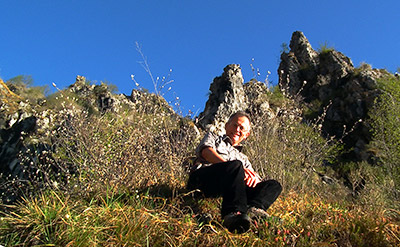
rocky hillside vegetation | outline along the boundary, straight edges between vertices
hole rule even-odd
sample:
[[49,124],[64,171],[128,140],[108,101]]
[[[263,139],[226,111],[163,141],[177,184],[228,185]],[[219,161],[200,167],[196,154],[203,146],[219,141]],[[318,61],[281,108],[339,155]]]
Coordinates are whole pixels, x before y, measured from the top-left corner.
[[[399,88],[399,74],[392,74],[384,69],[373,69],[369,64],[361,64],[359,68],[354,67],[350,58],[332,48],[322,47],[318,52],[313,49],[303,33],[294,31],[290,44],[290,51],[281,53],[281,62],[278,70],[279,76],[279,87],[284,94],[299,101],[302,106],[304,119],[312,122],[319,119],[321,125],[322,135],[326,137],[332,137],[344,143],[342,152],[334,161],[328,162],[345,180],[350,187],[349,177],[356,163],[365,162],[374,167],[383,166],[389,173],[391,178],[395,179],[399,184],[399,171],[393,163],[396,158],[387,156],[398,156],[400,151],[398,144],[398,129],[393,126],[399,124],[396,119],[399,115],[399,100],[396,96]],[[366,181],[361,177],[357,185],[363,187]],[[391,107],[390,113],[382,108]]]
[[[6,81],[0,80],[0,203],[2,210],[0,233],[0,245],[47,245],[91,246],[95,245],[182,246],[241,246],[250,244],[256,246],[394,246],[400,244],[400,171],[398,165],[400,161],[400,81],[398,76],[382,69],[373,69],[367,63],[355,68],[350,59],[334,49],[326,47],[314,50],[302,32],[294,32],[288,49],[282,52],[278,71],[280,84],[272,88],[266,83],[254,79],[244,83],[240,65],[228,64],[210,85],[210,94],[204,109],[196,118],[178,115],[162,96],[142,90],[132,90],[131,95],[112,93],[112,85],[104,83],[94,84],[77,75],[75,83],[50,95],[45,96],[45,88],[32,86],[31,77],[21,76]],[[220,225],[219,200],[194,197],[195,192],[186,190],[187,168],[197,144],[206,131],[223,132],[223,127],[229,116],[239,110],[245,110],[251,115],[253,124],[252,133],[246,142],[244,151],[262,176],[279,180],[284,188],[283,194],[268,212],[274,217],[252,224],[250,232],[239,236],[230,234]]]

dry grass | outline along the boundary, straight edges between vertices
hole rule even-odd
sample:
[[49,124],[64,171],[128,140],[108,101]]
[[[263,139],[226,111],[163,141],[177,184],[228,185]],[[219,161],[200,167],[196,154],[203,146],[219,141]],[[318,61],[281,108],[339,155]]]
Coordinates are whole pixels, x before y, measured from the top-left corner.
[[[328,246],[393,246],[399,243],[400,226],[383,212],[367,212],[363,209],[346,203],[328,202],[312,194],[299,194],[293,191],[284,194],[273,206],[270,213],[276,218],[254,221],[249,232],[241,235],[232,234],[220,225],[218,209],[219,200],[213,199],[194,199],[190,193],[179,193],[170,198],[146,193],[120,194],[110,192],[105,196],[90,201],[69,197],[54,191],[35,199],[27,200],[15,207],[15,210],[1,218],[2,222],[0,242],[9,245],[35,245],[92,246],[214,246],[313,246],[317,245]],[[194,212],[191,208],[196,202],[201,209],[210,212],[214,220],[206,224],[199,222],[198,212]]]
[[123,190],[129,188],[142,188],[162,184],[174,187],[182,186],[184,182],[183,167],[179,166],[193,149],[193,141],[195,137],[190,131],[190,127],[181,120],[176,120],[171,116],[163,116],[149,115],[145,113],[127,112],[121,116],[109,113],[100,117],[78,116],[71,119],[62,126],[59,131],[60,137],[55,141],[58,148],[58,158],[59,162],[71,163],[75,165],[79,175],[75,185],[82,187],[86,192],[101,191],[106,187],[111,187]]

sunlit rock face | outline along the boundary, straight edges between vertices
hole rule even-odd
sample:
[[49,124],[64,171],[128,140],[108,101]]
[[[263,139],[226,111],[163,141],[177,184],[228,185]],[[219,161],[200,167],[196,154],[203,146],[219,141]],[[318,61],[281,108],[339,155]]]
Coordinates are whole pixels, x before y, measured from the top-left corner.
[[220,134],[224,133],[224,127],[225,123],[232,114],[238,111],[246,110],[248,105],[247,99],[244,92],[243,85],[244,80],[242,74],[240,66],[236,64],[232,64],[225,67],[222,75],[214,79],[210,86],[210,94],[204,110],[199,116],[199,123],[201,127],[209,131],[213,131]]
[[350,58],[339,52],[327,47],[322,47],[318,52],[314,50],[309,42],[302,32],[297,31],[293,33],[290,43],[290,51],[281,53],[281,60],[278,71],[279,79],[279,87],[288,97],[297,97],[305,103],[313,107],[316,111],[313,117],[320,116],[324,116],[323,127],[325,134],[339,138],[344,138],[344,141],[348,148],[352,150],[348,158],[360,160],[368,160],[372,156],[366,151],[366,146],[371,139],[370,128],[364,121],[367,117],[368,111],[371,107],[375,99],[379,94],[377,87],[377,80],[390,73],[384,70],[372,69],[369,65],[364,65],[359,68],[354,67]]

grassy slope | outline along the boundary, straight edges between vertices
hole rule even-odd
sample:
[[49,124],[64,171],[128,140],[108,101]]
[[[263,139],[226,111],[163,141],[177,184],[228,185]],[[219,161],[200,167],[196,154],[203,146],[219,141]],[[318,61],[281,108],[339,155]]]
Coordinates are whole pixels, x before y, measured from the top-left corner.
[[[10,245],[30,245],[83,246],[165,246],[218,246],[224,244],[228,246],[316,246],[394,246],[399,243],[399,225],[394,224],[383,212],[367,212],[363,209],[350,204],[339,204],[325,201],[314,195],[306,194],[299,195],[295,192],[285,192],[270,210],[272,218],[253,222],[250,232],[240,235],[230,234],[220,224],[217,199],[193,199],[190,194],[178,194],[172,197],[161,197],[146,193],[124,194],[111,194],[88,201],[66,197],[59,193],[52,191],[38,198],[27,200],[12,210],[11,214],[2,218],[1,243]],[[189,207],[197,204],[201,211],[211,213],[213,220],[209,223],[199,223],[198,215]]]
[[[123,114],[90,115],[77,102],[74,95],[68,95],[63,102],[52,102],[54,109],[62,114],[56,117],[68,119],[68,124],[56,126],[61,138],[47,140],[57,147],[57,152],[52,159],[43,162],[51,162],[65,168],[72,164],[78,172],[67,176],[68,180],[55,185],[52,175],[46,178],[52,183],[39,193],[33,193],[17,205],[7,206],[0,219],[0,244],[8,246],[44,245],[49,246],[191,246],[337,246],[395,246],[400,244],[400,213],[377,198],[375,187],[368,187],[357,198],[349,196],[350,192],[338,182],[334,185],[322,184],[314,171],[321,171],[321,162],[337,150],[339,146],[319,137],[317,122],[316,127],[306,126],[292,119],[283,117],[267,123],[257,122],[246,151],[254,160],[254,164],[261,173],[279,179],[286,189],[269,210],[273,217],[253,222],[250,232],[240,235],[231,234],[222,227],[219,212],[220,199],[206,199],[183,189],[187,176],[180,165],[187,156],[191,155],[197,140],[190,136],[190,123],[163,114],[128,111]],[[212,221],[206,222],[202,220],[205,213],[210,214]],[[41,168],[43,164],[33,164]]]

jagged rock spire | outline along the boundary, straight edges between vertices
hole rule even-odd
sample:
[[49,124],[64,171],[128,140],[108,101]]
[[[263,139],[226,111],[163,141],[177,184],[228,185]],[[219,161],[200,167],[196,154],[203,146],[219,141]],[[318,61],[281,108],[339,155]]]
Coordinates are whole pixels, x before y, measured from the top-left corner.
[[244,80],[242,75],[240,66],[236,64],[230,64],[224,68],[224,72],[221,76],[214,79],[210,86],[210,94],[204,110],[199,116],[199,123],[201,127],[209,131],[213,131],[220,134],[224,132],[224,126],[230,115],[238,111],[247,109],[247,100],[243,88],[243,82]]

